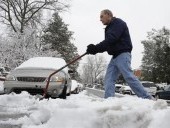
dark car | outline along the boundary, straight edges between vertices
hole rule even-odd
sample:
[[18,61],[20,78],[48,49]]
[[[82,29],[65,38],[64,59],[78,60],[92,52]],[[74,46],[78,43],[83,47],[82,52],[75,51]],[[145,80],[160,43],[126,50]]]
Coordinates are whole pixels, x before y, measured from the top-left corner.
[[164,86],[166,87],[162,90],[157,91],[155,95],[156,100],[157,99],[161,99],[170,100],[170,85],[166,85],[168,86]]

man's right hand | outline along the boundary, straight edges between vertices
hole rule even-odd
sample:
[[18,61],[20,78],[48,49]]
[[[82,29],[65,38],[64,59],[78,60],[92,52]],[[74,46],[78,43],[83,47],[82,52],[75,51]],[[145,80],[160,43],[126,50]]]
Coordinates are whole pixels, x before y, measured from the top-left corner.
[[91,44],[87,46],[87,51],[86,49],[87,54],[90,54],[94,55],[98,52],[97,51],[96,45],[92,44]]

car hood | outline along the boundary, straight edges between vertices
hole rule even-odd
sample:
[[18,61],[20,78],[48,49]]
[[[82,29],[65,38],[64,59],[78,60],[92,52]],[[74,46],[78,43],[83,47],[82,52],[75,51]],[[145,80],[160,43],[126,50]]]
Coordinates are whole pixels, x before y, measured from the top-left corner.
[[9,75],[12,75],[16,77],[47,77],[52,73],[56,70],[50,69],[46,69],[42,68],[44,69],[38,68],[28,68],[30,69],[26,68],[28,69],[16,69],[12,71]]
[[157,91],[157,93],[164,92],[166,92],[164,90],[161,90]]

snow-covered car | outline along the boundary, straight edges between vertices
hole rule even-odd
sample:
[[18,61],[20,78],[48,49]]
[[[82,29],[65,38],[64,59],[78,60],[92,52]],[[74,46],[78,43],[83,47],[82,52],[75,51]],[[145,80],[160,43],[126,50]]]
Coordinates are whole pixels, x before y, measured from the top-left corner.
[[158,83],[156,84],[157,88],[157,92],[159,90],[164,90],[164,89],[167,85],[167,83]]
[[120,93],[120,88],[124,85],[120,84],[115,84],[115,92]]
[[93,89],[104,90],[104,86],[102,84],[98,84],[96,82],[93,86]]
[[[66,65],[66,63],[63,59],[59,58],[51,57],[35,57],[26,61],[12,71],[7,75],[5,80],[4,83],[4,92],[8,94],[12,92],[19,93],[21,93],[21,91],[26,91],[33,95],[40,94],[41,96],[44,92],[48,79],[49,75],[58,69]],[[47,92],[47,96],[55,98],[58,97],[64,98],[66,95],[70,95],[71,91],[71,80],[70,76],[68,72],[69,72],[68,68],[67,67],[65,68],[56,74],[52,76],[50,82],[49,81],[49,86]]]
[[[150,95],[155,96],[157,90],[157,86],[152,82],[148,81],[141,81],[141,83],[144,87],[145,89]],[[128,86],[123,86],[120,90],[122,94],[127,94],[134,95],[135,94],[129,86],[127,85]]]
[[82,83],[78,83],[79,89],[81,91],[83,91],[85,88],[83,84]]
[[145,89],[150,95],[155,96],[157,90],[157,86],[152,82],[150,81],[141,81],[141,82]]
[[78,94],[79,92],[79,85],[77,81],[76,80],[72,80],[71,93]]
[[121,94],[124,94],[135,95],[135,94],[132,90],[128,85],[123,85],[119,90]]

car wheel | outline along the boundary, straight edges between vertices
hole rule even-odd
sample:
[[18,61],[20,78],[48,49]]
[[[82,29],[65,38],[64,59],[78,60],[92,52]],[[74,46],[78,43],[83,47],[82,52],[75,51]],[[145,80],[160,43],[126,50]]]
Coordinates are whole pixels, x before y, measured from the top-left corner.
[[69,88],[69,93],[67,93],[67,96],[70,96],[71,94],[71,88]]
[[67,86],[65,85],[63,89],[62,93],[59,97],[59,98],[66,99],[67,93]]

